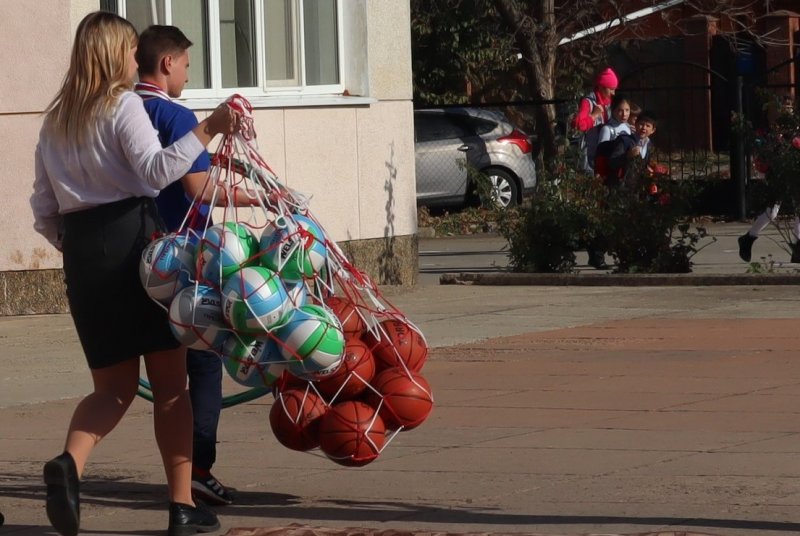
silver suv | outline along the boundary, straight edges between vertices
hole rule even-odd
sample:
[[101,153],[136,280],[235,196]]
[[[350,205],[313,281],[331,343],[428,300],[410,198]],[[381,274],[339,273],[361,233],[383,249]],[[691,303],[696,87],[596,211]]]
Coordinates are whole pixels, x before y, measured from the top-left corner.
[[531,192],[536,185],[536,173],[532,152],[533,147],[528,135],[513,126],[502,113],[478,108],[454,108],[422,109],[414,111],[415,133],[415,157],[417,204],[428,206],[462,206],[476,202],[473,186],[469,184],[469,169],[475,169],[486,175],[490,181],[493,200],[503,208],[513,206],[521,202],[523,196]]

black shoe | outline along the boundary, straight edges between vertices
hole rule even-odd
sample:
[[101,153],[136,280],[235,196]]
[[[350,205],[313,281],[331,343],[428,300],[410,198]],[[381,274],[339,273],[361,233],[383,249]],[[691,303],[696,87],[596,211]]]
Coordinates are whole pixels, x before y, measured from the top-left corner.
[[210,505],[230,505],[233,501],[233,496],[230,490],[215,478],[210,472],[206,471],[204,477],[197,472],[193,471],[192,482],[192,496],[195,501],[199,500]]
[[738,238],[739,250],[739,255],[742,260],[746,262],[750,262],[752,255],[752,246],[755,241],[758,237],[750,235],[749,233],[746,233]]
[[220,524],[215,514],[201,503],[194,507],[184,504],[171,502],[169,506],[169,517],[168,536],[188,536],[201,532],[203,533],[216,531],[220,528]]
[[2,513],[0,513],[0,526],[1,528],[4,523],[4,517]]
[[589,251],[588,265],[596,269],[601,270],[606,270],[611,267],[605,263],[605,255],[603,252],[593,251]]
[[800,241],[793,243],[792,246],[792,252],[790,262],[793,263],[800,263]]
[[46,507],[47,516],[54,529],[63,536],[75,536],[79,533],[80,517],[79,490],[79,480],[75,463],[73,458],[69,453],[66,452],[46,463],[43,471],[44,481],[47,486]]

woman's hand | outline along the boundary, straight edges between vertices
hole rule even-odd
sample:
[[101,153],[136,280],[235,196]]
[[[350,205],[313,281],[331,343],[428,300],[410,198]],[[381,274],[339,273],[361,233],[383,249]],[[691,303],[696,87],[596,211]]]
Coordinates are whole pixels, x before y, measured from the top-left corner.
[[205,119],[198,124],[193,131],[203,145],[208,145],[217,134],[221,134],[225,135],[232,134],[238,131],[240,122],[240,114],[224,103],[216,107],[212,113]]

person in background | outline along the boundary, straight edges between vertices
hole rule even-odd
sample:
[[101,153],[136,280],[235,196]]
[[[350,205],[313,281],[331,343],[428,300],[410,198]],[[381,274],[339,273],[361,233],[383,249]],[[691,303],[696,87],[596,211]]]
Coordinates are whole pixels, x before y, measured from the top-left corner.
[[633,102],[629,102],[630,108],[630,113],[627,121],[629,126],[631,130],[635,129],[637,119],[642,110],[640,106]]
[[598,138],[598,144],[615,139],[619,134],[631,134],[631,128],[628,122],[632,107],[628,98],[620,94],[616,94],[612,100],[611,105],[611,117],[601,128]]
[[[752,257],[752,247],[755,241],[766,227],[777,218],[781,207],[781,202],[777,201],[770,204],[756,219],[746,233],[738,238],[739,254],[740,258],[746,262],[750,262]],[[795,263],[800,263],[800,218],[796,215],[794,219],[792,231],[794,243],[792,244],[790,262]],[[794,112],[794,104],[791,95],[786,95],[781,100],[778,115],[784,115],[791,116]],[[781,198],[780,194],[774,193],[773,198]]]
[[580,100],[578,111],[571,123],[572,127],[583,133],[580,146],[581,153],[580,162],[581,169],[594,175],[593,165],[600,129],[610,119],[610,108],[611,100],[618,86],[618,79],[616,73],[610,68],[605,68],[596,76],[594,89]]
[[[179,97],[188,81],[189,47],[193,44],[176,26],[152,25],[141,33],[136,55],[139,77],[135,90],[142,98],[146,109],[163,145],[169,145],[197,126],[197,119],[191,110],[172,100]],[[195,499],[214,505],[229,505],[234,498],[227,488],[212,475],[211,470],[216,460],[217,431],[222,405],[222,361],[214,352],[188,348],[187,353],[187,367],[193,412],[192,492]],[[208,154],[203,152],[194,162],[183,179],[167,186],[155,200],[169,232],[178,232],[196,196],[211,195],[213,188],[205,188],[210,161]],[[202,233],[209,211],[208,204],[201,204],[200,217],[187,220],[187,225],[194,225],[197,232]]]
[[84,17],[77,28],[66,76],[59,90],[47,109],[35,154],[34,190],[31,199],[35,229],[63,254],[63,268],[70,311],[91,373],[94,390],[77,405],[70,422],[63,453],[44,464],[43,475],[46,487],[46,513],[54,529],[63,536],[75,536],[80,530],[79,481],[93,448],[116,427],[134,399],[138,388],[140,355],[144,360],[153,395],[154,432],[166,474],[169,498],[169,536],[217,530],[220,525],[215,514],[191,498],[192,419],[190,398],[186,386],[186,353],[171,333],[166,312],[148,297],[138,278],[141,254],[155,233],[164,232],[154,199],[167,185],[185,175],[216,134],[232,134],[238,127],[238,116],[225,104],[218,107],[207,118],[169,147],[163,148],[138,95],[131,91],[137,68],[135,57],[138,39],[135,28],[126,20],[110,12],[96,11]]
[[657,131],[658,121],[654,113],[649,111],[644,111],[638,116],[635,131],[632,135],[619,135],[614,141],[614,148],[610,151],[608,173],[606,177],[606,185],[613,188],[623,185],[631,163],[640,159],[643,163],[643,168],[647,168],[654,153],[654,146],[651,138]]

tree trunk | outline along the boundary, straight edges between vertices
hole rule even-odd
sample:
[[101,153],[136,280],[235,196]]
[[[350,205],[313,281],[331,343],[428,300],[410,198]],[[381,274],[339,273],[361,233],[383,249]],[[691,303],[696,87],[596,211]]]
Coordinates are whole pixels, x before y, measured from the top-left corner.
[[[558,43],[558,38],[555,25],[554,0],[528,0],[529,13],[524,12],[515,0],[494,0],[498,11],[515,37],[516,44],[522,54],[529,86],[533,95],[544,101],[550,101],[554,98],[555,68],[555,60]],[[535,114],[536,122],[536,133],[545,165],[550,165],[558,154],[555,133],[555,105],[551,103],[537,105]]]

